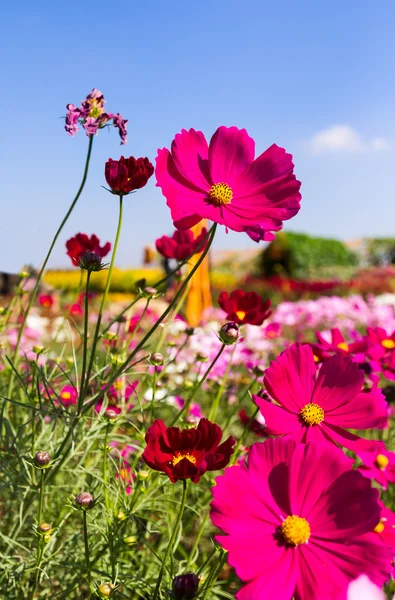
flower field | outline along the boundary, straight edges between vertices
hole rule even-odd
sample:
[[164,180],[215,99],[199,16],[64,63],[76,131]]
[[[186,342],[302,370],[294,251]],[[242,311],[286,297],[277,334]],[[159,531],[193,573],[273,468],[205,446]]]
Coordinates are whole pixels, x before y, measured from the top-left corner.
[[[212,303],[209,297],[208,255],[220,226],[259,241],[272,241],[283,225],[301,210],[301,192],[291,154],[274,144],[256,158],[254,141],[244,129],[219,126],[208,143],[202,131],[183,130],[151,161],[147,157],[108,159],[102,170],[112,204],[119,207],[117,231],[103,239],[79,232],[65,243],[71,271],[46,271],[53,247],[83,191],[90,168],[92,143],[103,143],[102,128],[117,128],[122,144],[127,144],[127,121],[118,113],[105,113],[103,94],[95,88],[78,107],[68,103],[64,129],[71,136],[85,131],[88,144],[83,180],[37,274],[22,270],[16,288],[0,309],[0,597],[8,600],[69,599],[220,600],[377,600],[393,597],[395,542],[395,448],[394,425],[395,381],[395,295],[372,293],[363,274],[358,275],[361,288],[350,284],[347,294],[336,295],[340,285],[272,278],[262,282],[264,293],[258,293],[257,282],[246,277],[242,288],[235,277],[212,273]],[[123,272],[115,267],[124,211],[138,201],[138,190],[154,179],[169,208],[176,232],[155,241],[166,267]],[[203,296],[198,308],[196,293]]]

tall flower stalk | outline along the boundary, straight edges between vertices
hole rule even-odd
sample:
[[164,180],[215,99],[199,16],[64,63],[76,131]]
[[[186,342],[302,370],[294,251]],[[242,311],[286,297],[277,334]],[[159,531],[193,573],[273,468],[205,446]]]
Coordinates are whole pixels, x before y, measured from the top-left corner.
[[[88,174],[90,164],[93,142],[93,136],[89,136],[89,141],[88,148],[82,180],[76,195],[73,200],[68,210],[56,232],[40,270],[37,276],[36,283],[31,293],[27,307],[24,313],[22,322],[19,331],[14,356],[14,362],[17,361],[20,345],[30,311],[36,297],[44,272],[48,262],[58,238],[69,218],[85,186]],[[8,397],[11,397],[14,380],[14,376],[11,374],[8,391]]]

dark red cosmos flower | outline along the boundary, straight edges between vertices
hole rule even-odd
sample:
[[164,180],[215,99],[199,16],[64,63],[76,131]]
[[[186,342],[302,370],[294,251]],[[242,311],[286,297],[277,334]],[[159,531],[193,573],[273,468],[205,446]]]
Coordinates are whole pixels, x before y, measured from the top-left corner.
[[230,297],[227,292],[222,292],[218,299],[219,305],[227,314],[226,318],[239,324],[246,324],[261,325],[270,316],[271,312],[270,308],[271,304],[270,300],[264,301],[259,294],[252,292],[247,292],[240,289],[231,292]]
[[79,266],[80,260],[83,254],[87,252],[95,252],[101,259],[111,251],[111,243],[107,242],[104,246],[100,246],[100,239],[94,234],[89,238],[88,234],[79,233],[66,242],[67,254],[71,259],[74,266]]
[[170,259],[174,259],[181,261],[191,256],[196,252],[201,253],[205,248],[207,244],[207,239],[205,243],[207,235],[207,229],[203,228],[200,234],[195,238],[194,234],[191,230],[181,231],[175,231],[172,237],[163,236],[155,241],[157,251],[163,256]]
[[108,184],[114,194],[123,195],[127,195],[133,191],[144,187],[154,171],[153,166],[147,157],[137,159],[133,157],[125,158],[123,156],[117,161],[110,158],[105,165],[105,177]]
[[180,430],[177,426],[167,428],[162,420],[156,420],[148,430],[145,437],[147,445],[142,457],[148,466],[155,470],[165,473],[173,483],[181,479],[190,479],[197,484],[201,476],[207,471],[213,471],[222,469],[228,464],[236,440],[232,436],[221,444],[222,432],[221,428],[203,417],[196,428]]

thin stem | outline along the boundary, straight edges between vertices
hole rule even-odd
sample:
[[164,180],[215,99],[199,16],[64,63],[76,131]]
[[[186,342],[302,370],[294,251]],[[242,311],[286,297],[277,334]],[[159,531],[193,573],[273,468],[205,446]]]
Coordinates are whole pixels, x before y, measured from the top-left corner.
[[209,514],[207,511],[205,516],[202,520],[197,534],[192,548],[187,561],[184,571],[188,572],[189,567],[193,560],[193,558],[198,547],[200,540],[205,528]]
[[85,396],[89,383],[90,377],[92,370],[100,331],[100,327],[104,308],[107,298],[111,283],[113,270],[115,262],[115,259],[119,242],[122,225],[123,207],[123,197],[122,194],[119,198],[119,212],[118,225],[114,245],[111,261],[110,263],[106,285],[102,298],[97,320],[94,337],[92,345],[88,369],[86,376],[84,395]]
[[151,423],[153,423],[155,415],[155,398],[157,379],[157,366],[155,366],[154,369],[153,382],[152,391],[151,410]]
[[101,391],[101,393],[105,392],[122,373],[134,357],[145,344],[172,310],[188,285],[193,276],[208,253],[215,235],[217,225],[215,222],[210,231],[210,235],[209,240],[205,249],[202,253],[199,259],[182,284],[172,301],[164,312],[155,323],[152,327],[142,339],[123,364],[115,372],[107,384],[106,389]]
[[107,463],[108,441],[108,437],[110,425],[110,423],[107,423],[105,434],[104,446],[103,453],[103,477],[104,493],[105,503],[107,514],[108,512],[109,504],[107,484]]
[[84,313],[84,322],[83,345],[83,359],[81,377],[80,387],[77,408],[77,415],[80,414],[84,397],[83,392],[85,384],[85,379],[87,358],[88,336],[89,318],[88,320],[89,308],[89,289],[90,283],[91,271],[88,270],[87,275],[86,282],[84,304],[85,302]]
[[42,516],[43,503],[44,491],[44,469],[41,469],[40,491],[39,500],[38,522],[38,526],[39,525],[41,524]]
[[152,600],[156,600],[158,596],[167,560],[173,547],[174,543],[182,518],[185,506],[186,500],[187,484],[187,480],[183,479],[183,491],[181,500],[180,507],[174,527],[171,535],[161,567],[152,599]]
[[88,539],[87,518],[87,514],[86,510],[83,510],[83,518],[84,536],[85,556],[86,562],[86,566],[88,578],[89,588],[91,588],[91,580],[90,559],[89,544]]
[[87,178],[91,156],[93,141],[93,136],[89,136],[89,142],[88,149],[82,181],[76,195],[60,225],[53,239],[48,252],[45,258],[37,278],[35,286],[31,294],[29,302],[25,312],[18,336],[15,350],[14,361],[15,361],[18,355],[20,344],[26,324],[28,316],[39,288],[41,280],[47,264],[57,240],[62,230],[70,216],[84,188]]
[[[174,426],[177,422],[189,409],[191,403],[196,394],[206,380],[208,375],[220,357],[227,345],[223,344],[215,357],[205,372],[203,376],[197,383],[193,389],[191,394],[180,411],[176,416],[170,426]],[[212,421],[214,417],[215,419],[216,409],[213,414],[213,408],[212,406],[208,419]]]
[[250,429],[250,427],[255,418],[259,411],[259,407],[257,407],[253,414],[248,423],[245,427],[241,436],[238,441],[234,450],[232,458],[230,462],[230,466],[236,463],[237,459],[237,455],[240,448],[242,444]]

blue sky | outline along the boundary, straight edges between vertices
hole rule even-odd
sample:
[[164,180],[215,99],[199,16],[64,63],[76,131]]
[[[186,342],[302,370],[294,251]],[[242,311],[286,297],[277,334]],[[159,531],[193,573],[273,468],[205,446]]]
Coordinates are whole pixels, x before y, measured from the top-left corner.
[[[0,229],[3,248],[0,270],[16,271],[23,263],[39,264],[79,184],[88,140],[82,130],[74,139],[64,133],[62,118],[67,102],[78,104],[95,86],[104,92],[108,111],[119,112],[129,120],[129,144],[121,148],[116,130],[100,132],[94,142],[92,165],[87,186],[53,254],[50,266],[68,266],[63,242],[76,232],[97,233],[103,241],[113,241],[117,217],[117,200],[102,188],[104,161],[124,154],[154,158],[158,147],[168,146],[180,128],[196,127],[210,136],[220,124],[245,127],[255,139],[259,153],[275,141],[294,155],[296,176],[303,181],[301,213],[286,225],[286,229],[347,239],[395,234],[395,205],[393,175],[395,168],[395,5],[393,0],[336,0],[320,2],[309,0],[285,0],[276,3],[263,0],[159,0],[76,3],[22,0],[2,6],[0,26],[2,128],[0,150],[2,207]],[[144,190],[126,199],[124,225],[117,263],[122,266],[141,264],[142,245],[153,243],[157,236],[173,231],[164,198],[152,180]],[[220,232],[214,245],[218,248],[251,248],[255,244],[242,234]]]

